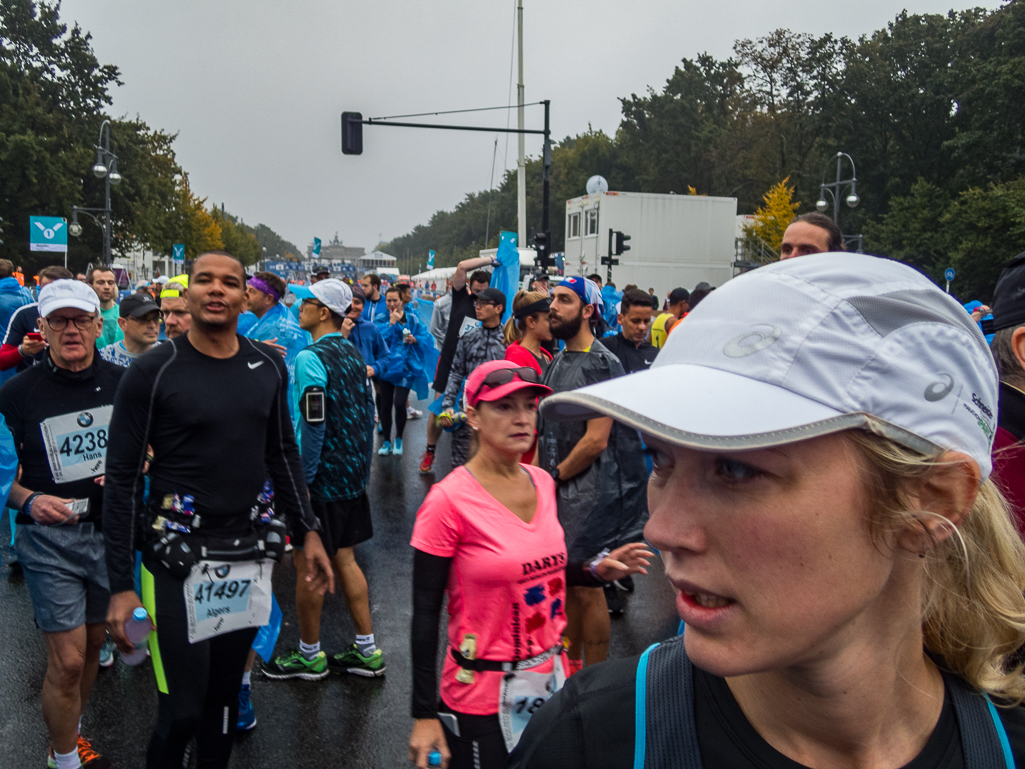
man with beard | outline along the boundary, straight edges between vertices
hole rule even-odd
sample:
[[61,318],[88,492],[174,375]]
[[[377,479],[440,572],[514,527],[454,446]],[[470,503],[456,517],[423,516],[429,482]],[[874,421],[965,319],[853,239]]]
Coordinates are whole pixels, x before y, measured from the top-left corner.
[[[538,463],[556,480],[558,515],[565,533],[569,560],[596,562],[620,545],[640,540],[647,513],[646,492],[647,474],[638,433],[618,425],[609,418],[598,418],[580,422],[539,422]],[[601,294],[595,284],[578,276],[564,279],[553,291],[549,320],[552,336],[565,341],[565,349],[555,357],[546,374],[543,382],[557,394],[624,375],[622,363],[590,333],[590,318],[598,309]],[[610,631],[609,612],[601,587],[570,587],[566,596],[567,636],[570,640],[569,659],[574,667],[603,661],[607,656]]]

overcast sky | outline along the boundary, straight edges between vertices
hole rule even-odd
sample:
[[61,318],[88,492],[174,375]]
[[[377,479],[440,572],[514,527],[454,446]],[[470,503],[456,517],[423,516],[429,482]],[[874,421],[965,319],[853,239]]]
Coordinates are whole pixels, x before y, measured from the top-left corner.
[[[508,104],[515,0],[372,0],[172,0],[63,0],[62,17],[92,33],[98,59],[119,66],[125,85],[114,90],[114,115],[140,116],[151,126],[180,134],[174,147],[195,191],[253,224],[263,222],[303,249],[316,236],[370,249],[378,242],[406,233],[440,209],[452,209],[467,192],[488,189],[496,135],[365,126],[363,156],[340,154],[340,112],[348,109],[372,116]],[[855,2],[776,0],[647,0],[579,2],[524,0],[526,102],[551,99],[553,137],[560,138],[594,128],[613,134],[621,117],[618,97],[661,88],[680,59],[706,51],[719,58],[728,57],[735,39],[759,37],[778,27],[819,35],[827,32],[854,37],[880,29],[905,7],[912,13],[943,13],[952,8],[999,4],[939,0],[862,0]],[[495,180],[516,163],[516,136],[499,138]],[[447,117],[445,121],[505,127],[505,112]],[[527,127],[542,127],[542,109],[527,110]],[[527,155],[538,155],[541,137],[529,136]],[[561,215],[561,201],[553,201],[553,215]]]

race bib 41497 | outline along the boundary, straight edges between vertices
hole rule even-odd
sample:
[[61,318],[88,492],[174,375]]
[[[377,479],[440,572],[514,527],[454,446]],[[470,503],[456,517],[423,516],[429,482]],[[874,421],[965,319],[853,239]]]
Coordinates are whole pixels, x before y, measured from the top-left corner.
[[66,483],[104,475],[109,426],[113,407],[109,405],[51,417],[41,422],[40,428],[50,467],[51,475],[55,483]]

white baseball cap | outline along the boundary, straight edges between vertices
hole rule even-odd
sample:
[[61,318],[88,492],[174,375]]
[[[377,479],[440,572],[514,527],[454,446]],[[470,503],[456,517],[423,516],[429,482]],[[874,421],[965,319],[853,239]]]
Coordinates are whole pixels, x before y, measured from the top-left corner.
[[39,294],[38,305],[39,313],[42,317],[46,317],[58,309],[74,308],[90,312],[98,312],[100,308],[98,296],[90,286],[80,281],[69,279],[58,279],[43,286]]
[[971,455],[986,478],[992,470],[991,452],[996,423],[998,374],[984,336],[961,306],[917,271],[897,262],[861,254],[815,254],[775,263],[733,279],[709,295],[675,327],[649,370],[545,398],[540,406],[543,418],[561,421],[608,416],[668,442],[699,449],[739,450],[770,447],[855,428],[877,433],[924,455],[948,449]]
[[343,280],[328,278],[313,284],[306,290],[337,315],[345,315],[348,311],[352,304],[352,290]]

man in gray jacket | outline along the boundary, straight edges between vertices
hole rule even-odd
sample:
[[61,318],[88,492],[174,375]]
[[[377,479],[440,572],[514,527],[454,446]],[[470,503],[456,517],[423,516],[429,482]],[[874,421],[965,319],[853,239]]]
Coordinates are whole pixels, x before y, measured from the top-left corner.
[[[480,292],[475,299],[475,313],[482,326],[467,333],[459,339],[445,391],[442,412],[439,421],[443,427],[450,427],[453,423],[451,417],[454,409],[458,404],[461,410],[461,392],[464,381],[475,368],[485,362],[504,358],[505,352],[504,336],[501,319],[506,303],[505,295],[499,290],[489,287]],[[469,429],[464,422],[453,433],[451,456],[453,468],[463,465],[470,457],[471,442]]]

